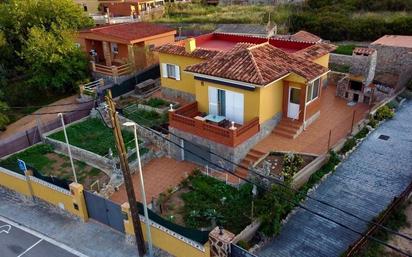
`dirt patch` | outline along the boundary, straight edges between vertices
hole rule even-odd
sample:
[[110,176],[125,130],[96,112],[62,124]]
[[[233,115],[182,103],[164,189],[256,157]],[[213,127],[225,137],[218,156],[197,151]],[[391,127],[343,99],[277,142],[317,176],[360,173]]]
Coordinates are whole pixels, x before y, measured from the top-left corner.
[[[98,169],[90,166],[85,163],[80,161],[74,160],[74,164],[77,178],[79,183],[83,185],[87,189],[97,190],[99,186],[101,189],[103,185],[108,183],[110,179],[105,173]],[[50,161],[50,165],[46,166],[41,172],[46,176],[54,176],[61,179],[74,180],[71,164],[69,158],[63,155],[55,153],[49,153],[45,155]]]
[[[265,158],[255,167],[258,169],[266,170],[266,164],[269,168],[270,166],[270,171],[269,176],[280,176],[282,175],[283,165],[284,153],[271,153]],[[306,155],[298,155],[302,157],[303,161],[303,163],[300,169],[304,168],[306,166],[316,158],[314,156]]]
[[162,205],[162,211],[161,215],[166,218],[171,218],[169,217],[173,216],[173,222],[180,225],[184,226],[185,225],[183,217],[183,212],[184,202],[182,198],[181,195],[190,191],[190,189],[186,188],[182,188],[172,194]]

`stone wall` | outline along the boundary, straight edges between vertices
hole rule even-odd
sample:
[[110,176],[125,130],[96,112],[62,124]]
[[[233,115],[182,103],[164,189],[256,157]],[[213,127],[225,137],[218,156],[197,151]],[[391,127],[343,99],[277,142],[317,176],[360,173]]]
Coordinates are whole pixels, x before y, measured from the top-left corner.
[[399,81],[397,87],[399,88],[405,86],[408,81],[412,79],[412,48],[398,47],[386,46],[375,44],[369,46],[377,50],[377,66],[376,73],[390,73],[399,75]]
[[351,55],[346,55],[331,53],[330,55],[329,64],[334,64],[338,65],[351,66],[352,64],[352,59],[353,59]]
[[[70,145],[71,154],[74,159],[84,162],[91,166],[101,170],[106,173],[110,177],[112,174],[113,168],[115,164],[115,161],[110,159],[72,145]],[[56,151],[68,156],[68,151],[66,143],[46,137],[45,138],[45,142],[53,147]]]
[[365,85],[369,85],[372,81],[375,75],[376,66],[377,62],[377,55],[376,51],[370,55],[366,56],[362,55],[352,55],[352,63],[350,69],[350,74],[358,75],[362,75],[365,79]]
[[192,102],[196,101],[195,95],[181,91],[168,88],[164,87],[161,87],[161,90],[162,94],[168,98],[177,99],[181,98],[182,99],[187,102]]
[[[240,163],[250,150],[260,141],[265,137],[271,133],[274,128],[279,122],[281,118],[281,113],[279,113],[270,120],[260,125],[260,131],[256,134],[241,144],[235,147],[230,147],[198,136],[193,134],[188,133],[172,127],[169,127],[170,133],[171,131],[170,139],[177,144],[182,145],[181,138],[193,143],[199,145],[206,147],[215,154],[211,154],[210,161],[214,163],[218,163],[221,167],[222,166],[231,171],[235,170],[236,166],[231,163],[222,159],[227,159],[235,163]],[[174,145],[170,145],[170,156],[175,159],[182,160],[182,149]],[[173,134],[177,136],[171,135]]]

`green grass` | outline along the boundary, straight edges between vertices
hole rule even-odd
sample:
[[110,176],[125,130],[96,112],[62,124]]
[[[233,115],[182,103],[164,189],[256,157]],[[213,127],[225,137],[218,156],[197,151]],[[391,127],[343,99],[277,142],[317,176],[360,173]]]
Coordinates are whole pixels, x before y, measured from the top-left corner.
[[51,160],[45,155],[53,152],[53,148],[49,145],[41,144],[40,145],[36,145],[22,152],[15,154],[4,160],[0,160],[0,166],[17,172],[21,172],[20,171],[17,164],[17,159],[20,159],[26,162],[26,164],[34,167],[39,170],[47,170],[52,166],[55,161]]
[[293,9],[288,5],[280,5],[276,6],[266,5],[245,5],[215,6],[187,3],[189,4],[167,4],[165,7],[166,12],[163,18],[157,20],[158,22],[177,23],[194,23],[209,24],[232,23],[259,24],[267,24],[269,13],[271,13],[271,19],[276,22],[280,26],[286,23],[289,16]]
[[169,106],[170,103],[160,98],[153,97],[155,98],[150,98],[150,99],[143,102],[144,105],[147,105],[156,108],[162,107],[166,107]]
[[160,114],[154,111],[148,111],[140,109],[138,110],[137,110],[132,113],[125,113],[126,118],[127,118],[143,126],[151,127],[154,126],[158,126],[162,124],[167,123],[168,119],[168,113],[162,114]]
[[352,55],[353,50],[356,48],[356,45],[352,44],[341,44],[343,45],[338,45],[337,49],[333,52],[335,53],[338,54],[348,55]]
[[[116,147],[112,129],[105,126],[102,121],[96,118],[90,118],[82,122],[77,123],[66,128],[70,144],[89,151],[97,154],[103,156],[107,155],[109,152],[109,148],[111,148],[114,155],[117,155]],[[133,141],[134,138],[133,133],[123,130],[122,132],[124,141],[126,146],[133,147],[134,142]],[[64,133],[63,131],[60,131],[49,136],[50,138],[64,142],[65,142]]]

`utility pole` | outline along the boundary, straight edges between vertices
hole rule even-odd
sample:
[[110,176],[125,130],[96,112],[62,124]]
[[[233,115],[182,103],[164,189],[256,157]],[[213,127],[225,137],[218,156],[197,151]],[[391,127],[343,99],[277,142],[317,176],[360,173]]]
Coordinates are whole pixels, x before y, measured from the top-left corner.
[[139,256],[143,257],[146,252],[145,244],[138,211],[136,199],[131,176],[130,169],[128,163],[126,150],[122,135],[119,121],[117,111],[116,113],[115,105],[112,99],[111,91],[109,89],[107,96],[105,97],[108,107],[110,119],[112,125],[117,149],[120,161],[121,169],[123,174],[125,186],[126,191],[130,207],[132,222],[135,234],[135,237]]

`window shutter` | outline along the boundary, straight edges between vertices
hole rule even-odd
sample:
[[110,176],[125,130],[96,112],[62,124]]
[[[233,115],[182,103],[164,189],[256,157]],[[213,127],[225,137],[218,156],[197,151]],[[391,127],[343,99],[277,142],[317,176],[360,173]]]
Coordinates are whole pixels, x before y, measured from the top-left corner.
[[161,63],[161,71],[162,75],[161,73],[162,77],[166,78],[167,76],[168,78],[167,69],[167,64],[163,63]]
[[180,67],[176,65],[175,66],[175,76],[176,74],[175,78],[176,80],[180,80]]
[[208,90],[209,109],[209,114],[217,115],[218,113],[218,105],[217,89],[213,87],[209,87]]

